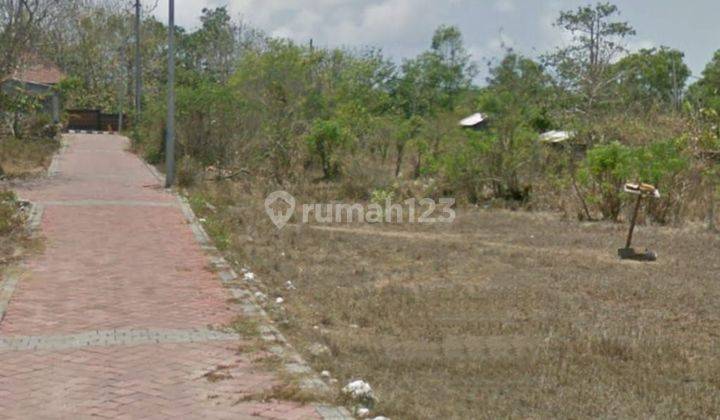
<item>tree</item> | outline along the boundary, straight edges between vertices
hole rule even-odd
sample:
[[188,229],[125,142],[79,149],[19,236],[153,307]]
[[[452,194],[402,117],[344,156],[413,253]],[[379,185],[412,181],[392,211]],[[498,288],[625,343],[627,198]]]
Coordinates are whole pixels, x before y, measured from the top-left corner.
[[[436,165],[439,159],[441,141],[449,135],[448,125],[456,116],[452,115],[465,94],[469,92],[474,78],[477,74],[476,66],[471,61],[471,57],[464,46],[461,33],[456,26],[442,26],[436,29],[429,50],[412,59],[405,60],[401,68],[402,73],[396,81],[393,96],[397,107],[406,118],[420,117],[424,119],[424,134],[413,137],[416,151],[415,176],[423,172],[425,163]],[[428,153],[430,154],[429,159],[425,159]],[[455,128],[454,122],[450,127]]]
[[683,60],[684,55],[681,51],[662,46],[661,48],[643,49],[636,53],[630,54],[623,58],[614,66],[614,70],[618,77],[619,84],[617,92],[625,98],[626,103],[640,106],[646,109],[651,105],[658,104],[671,106],[676,110],[680,100],[680,95],[691,72]]
[[37,33],[43,23],[52,18],[64,5],[58,0],[1,0],[0,5],[0,78],[12,72],[18,63],[21,54],[25,52],[33,39],[37,37]]
[[398,81],[395,96],[398,104],[408,118],[413,115],[428,115],[440,110],[453,111],[458,102],[459,96],[471,87],[474,78],[477,74],[477,68],[471,61],[471,57],[464,46],[461,33],[457,27],[451,26],[441,26],[435,31],[432,41],[430,50],[423,53],[413,59],[405,60],[402,66],[402,75]]
[[455,26],[449,26],[441,25],[435,32],[432,39],[430,59],[426,62],[430,66],[431,80],[437,84],[436,88],[439,92],[440,105],[449,110],[453,110],[457,102],[458,95],[471,86],[473,79],[477,74],[477,69],[471,61],[471,56],[465,48],[460,30]]
[[340,162],[339,149],[346,144],[346,135],[343,131],[342,127],[335,121],[331,120],[317,120],[313,126],[306,140],[312,154],[316,156],[320,159],[324,179],[332,179],[340,174]]
[[626,50],[623,44],[625,39],[635,34],[635,30],[626,22],[612,20],[619,12],[617,6],[607,3],[598,3],[593,6],[582,6],[574,11],[562,11],[555,25],[570,33],[573,38],[573,45],[560,49],[546,57],[555,68],[560,80],[566,87],[579,96],[581,111],[587,115],[594,107],[613,98],[609,88],[615,77],[610,70],[615,59]]
[[[702,77],[689,88],[688,95],[692,102],[696,103],[700,108],[713,109],[716,113],[720,113],[720,49],[714,53],[712,60],[707,64],[702,73]],[[720,127],[717,132],[720,134]]]
[[490,149],[489,162],[494,174],[493,186],[496,196],[517,199],[526,199],[530,184],[530,171],[526,172],[522,180],[521,168],[530,168],[538,133],[548,129],[552,124],[549,118],[549,108],[553,101],[554,92],[550,78],[539,63],[509,51],[497,66],[491,68],[487,87],[482,90],[478,102],[478,108],[489,114],[492,123],[488,140],[494,146]]
[[200,20],[202,24],[200,29],[182,38],[182,48],[184,55],[184,63],[186,67],[202,72],[212,79],[223,83],[227,81],[232,73],[234,62],[236,58],[236,35],[240,32],[240,28],[234,24],[229,15],[226,7],[219,7],[214,9],[203,8]]

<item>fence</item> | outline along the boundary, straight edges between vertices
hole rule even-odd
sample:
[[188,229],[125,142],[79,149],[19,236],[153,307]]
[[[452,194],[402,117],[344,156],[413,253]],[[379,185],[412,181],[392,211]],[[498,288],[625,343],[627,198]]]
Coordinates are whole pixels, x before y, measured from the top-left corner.
[[[118,131],[119,117],[119,113],[103,113],[99,110],[76,109],[74,110],[68,110],[69,118],[67,129],[72,130],[107,131]],[[128,128],[128,121],[127,116],[123,113],[123,129]]]

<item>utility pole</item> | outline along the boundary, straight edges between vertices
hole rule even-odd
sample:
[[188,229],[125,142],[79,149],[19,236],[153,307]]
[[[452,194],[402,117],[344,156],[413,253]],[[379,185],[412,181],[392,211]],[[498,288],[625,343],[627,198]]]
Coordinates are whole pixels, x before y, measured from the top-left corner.
[[165,150],[166,164],[166,180],[165,187],[169,188],[174,184],[175,170],[175,140],[174,136],[175,98],[174,86],[175,70],[174,43],[174,0],[169,0],[169,23],[168,54],[168,96],[167,113],[166,146]]
[[135,85],[135,116],[133,125],[136,141],[139,131],[140,120],[141,114],[141,101],[142,79],[141,54],[141,40],[140,36],[141,14],[141,7],[140,0],[136,0],[135,7]]
[[117,130],[120,134],[123,130],[123,119],[125,96],[125,90],[127,87],[123,75],[125,69],[126,72],[125,63],[125,49],[121,45],[120,50],[120,62],[118,67],[122,70],[119,71],[119,81],[118,104],[118,122],[117,120],[118,128]]

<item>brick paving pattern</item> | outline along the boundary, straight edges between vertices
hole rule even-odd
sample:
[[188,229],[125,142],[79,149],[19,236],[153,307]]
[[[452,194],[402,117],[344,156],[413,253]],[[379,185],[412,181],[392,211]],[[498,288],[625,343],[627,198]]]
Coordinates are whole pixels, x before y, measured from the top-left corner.
[[278,383],[277,377],[252,365],[250,355],[242,352],[243,342],[237,336],[217,330],[237,315],[228,302],[230,296],[210,267],[210,260],[194,237],[175,197],[162,189],[158,181],[137,157],[125,151],[128,140],[116,135],[67,135],[69,146],[59,158],[56,177],[20,192],[22,197],[41,204],[44,210],[40,227],[46,244],[43,251],[26,262],[23,273],[6,279],[0,289],[10,300],[0,324],[0,419],[163,418],[263,418],[294,419],[319,418],[314,406],[282,401],[260,402],[243,400],[244,396],[258,393]]

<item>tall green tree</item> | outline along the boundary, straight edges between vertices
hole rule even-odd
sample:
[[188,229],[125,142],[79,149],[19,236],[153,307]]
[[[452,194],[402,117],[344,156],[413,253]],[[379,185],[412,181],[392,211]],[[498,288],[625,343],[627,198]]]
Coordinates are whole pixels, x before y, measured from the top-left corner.
[[232,73],[237,51],[236,37],[240,30],[239,26],[232,21],[226,7],[220,7],[213,9],[203,8],[200,20],[203,26],[182,38],[182,49],[186,66],[200,72],[217,81],[226,82]]
[[488,114],[492,122],[487,140],[493,144],[489,152],[489,166],[492,170],[493,185],[496,195],[506,197],[524,199],[531,184],[531,163],[536,150],[536,140],[539,133],[550,128],[552,124],[550,107],[553,103],[554,91],[550,78],[541,65],[533,60],[509,51],[499,63],[490,69],[490,74],[487,80],[488,86],[481,91],[477,107]]
[[458,27],[442,25],[434,33],[431,44],[430,59],[427,63],[430,67],[431,81],[437,84],[436,88],[439,92],[440,105],[449,110],[453,110],[457,104],[457,97],[472,85],[473,79],[477,74],[477,69],[464,45],[462,35]]
[[700,107],[712,110],[717,114],[720,114],[720,50],[716,50],[710,62],[705,66],[700,79],[690,86],[688,94],[692,101],[699,105]]
[[616,5],[608,3],[598,3],[592,6],[582,6],[574,10],[562,11],[554,24],[572,36],[573,41],[569,46],[559,49],[546,57],[554,67],[558,77],[564,86],[577,96],[579,109],[589,115],[594,108],[604,104],[613,97],[610,87],[616,76],[612,71],[612,63],[622,54],[626,52],[624,41],[635,34],[635,30],[627,22],[616,20],[619,11]]
[[683,60],[684,55],[681,51],[663,46],[659,48],[644,49],[624,57],[614,66],[618,79],[618,92],[628,104],[633,104],[645,108],[654,104],[658,104],[677,108],[679,104],[684,87],[691,73],[688,67]]

